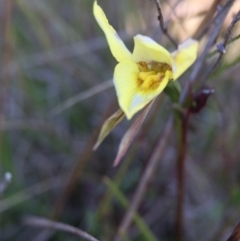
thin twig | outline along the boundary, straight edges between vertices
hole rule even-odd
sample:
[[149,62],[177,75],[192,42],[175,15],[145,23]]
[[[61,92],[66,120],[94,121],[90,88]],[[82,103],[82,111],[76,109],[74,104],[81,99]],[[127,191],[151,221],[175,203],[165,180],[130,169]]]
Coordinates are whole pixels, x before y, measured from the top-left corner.
[[[239,34],[234,37],[230,38],[226,45],[227,45],[231,44],[239,39],[240,39],[240,34]],[[212,57],[216,54],[219,53],[218,49],[215,50],[211,52],[207,55],[208,58]]]
[[[215,23],[210,29],[208,36],[209,36],[208,41],[201,55],[198,60],[197,60],[192,72],[190,75],[189,80],[184,87],[183,91],[180,97],[180,103],[183,104],[191,93],[191,89],[193,84],[197,82],[203,82],[205,78],[202,78],[201,71],[204,65],[204,61],[210,49],[214,43],[219,33],[222,26],[224,20],[232,5],[235,0],[229,0],[225,5],[218,13],[214,19],[213,23]],[[184,162],[186,154],[187,143],[187,132],[188,116],[186,116],[186,119],[181,121],[181,137],[179,149],[178,160],[178,190],[177,201],[176,224],[176,236],[177,240],[182,240],[183,222],[183,218],[184,184]]]
[[164,153],[167,142],[171,134],[173,123],[173,119],[170,117],[165,127],[164,128],[163,133],[159,138],[156,143],[152,153],[149,160],[148,164],[146,168],[134,194],[133,199],[131,203],[131,205],[128,211],[125,215],[119,227],[117,235],[114,240],[117,241],[121,240],[120,235],[126,233],[131,223],[133,216],[136,212],[142,200],[147,189],[147,186],[150,180],[153,176],[154,170],[156,170],[156,167]]
[[240,9],[237,14],[234,16],[232,21],[228,29],[225,37],[224,40],[223,44],[222,44],[225,49],[227,43],[229,40],[230,39],[232,30],[234,26],[240,19]]
[[90,241],[100,241],[98,240],[89,234],[84,231],[81,230],[81,229],[59,222],[55,222],[45,218],[33,216],[29,216],[29,217],[24,218],[23,222],[27,225],[31,226],[35,226],[40,228],[44,228],[58,230],[73,234],[80,237]]
[[183,240],[184,220],[184,197],[185,177],[184,173],[185,169],[185,162],[187,150],[187,138],[188,126],[190,114],[188,111],[187,113],[183,115],[180,113],[176,113],[176,123],[178,138],[178,145],[177,166],[177,188],[178,192],[177,194],[176,223],[176,240],[180,241]]
[[178,44],[174,39],[168,32],[168,30],[165,25],[164,22],[163,13],[162,15],[161,5],[159,1],[160,0],[154,0],[155,3],[157,8],[158,14],[158,19],[160,27],[162,31],[169,39],[174,45],[177,49],[178,45]]
[[[213,22],[215,23],[210,30],[208,35],[209,35],[208,41],[202,53],[196,62],[194,67],[191,73],[188,81],[184,87],[180,97],[180,103],[184,103],[187,98],[192,85],[196,82],[203,82],[205,81],[207,76],[203,76],[202,72],[203,64],[204,66],[204,61],[210,49],[213,45],[221,29],[223,22],[227,15],[231,7],[235,0],[229,0],[216,15]],[[201,78],[198,77],[200,76]]]
[[234,16],[230,25],[228,28],[223,42],[218,44],[217,47],[217,49],[219,53],[219,55],[216,61],[213,65],[211,69],[209,70],[208,75],[210,75],[216,68],[219,64],[223,56],[226,52],[226,46],[231,38],[231,35],[233,28],[238,21],[240,21],[240,9],[237,14]]

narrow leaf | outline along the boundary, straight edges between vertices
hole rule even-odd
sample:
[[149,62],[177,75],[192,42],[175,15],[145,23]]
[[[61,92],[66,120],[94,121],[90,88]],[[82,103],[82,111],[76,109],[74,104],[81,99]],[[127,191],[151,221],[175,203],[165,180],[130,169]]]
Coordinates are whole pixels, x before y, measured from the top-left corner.
[[117,166],[125,154],[139,130],[149,111],[154,101],[153,99],[146,107],[145,107],[143,111],[137,118],[132,125],[128,130],[123,137],[119,146],[118,152],[114,162],[113,166]]
[[124,112],[120,109],[116,112],[110,117],[105,121],[102,127],[96,143],[93,148],[93,150],[96,150],[98,147],[103,141],[110,132],[123,120],[125,116]]

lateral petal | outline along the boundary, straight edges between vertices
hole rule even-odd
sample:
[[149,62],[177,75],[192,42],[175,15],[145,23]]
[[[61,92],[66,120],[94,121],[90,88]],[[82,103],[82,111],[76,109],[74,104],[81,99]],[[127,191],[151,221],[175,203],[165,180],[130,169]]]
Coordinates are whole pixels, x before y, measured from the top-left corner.
[[152,100],[163,91],[169,81],[171,75],[170,71],[166,71],[165,77],[162,79],[160,84],[156,90],[144,92],[145,91],[139,91],[137,84],[138,77],[139,71],[137,64],[131,60],[127,60],[120,63],[116,66],[114,73],[114,83],[118,98],[119,105],[126,115],[127,119],[131,119],[133,116],[135,114],[144,107]]
[[156,61],[160,63],[166,63],[172,66],[172,61],[170,53],[163,47],[149,37],[142,35],[136,35],[134,38],[134,42],[135,44],[133,54],[133,60],[136,62],[144,61],[145,62],[149,62]]
[[128,119],[129,119],[137,112],[143,108],[151,101],[159,95],[164,89],[167,85],[169,81],[171,75],[170,71],[167,71],[158,88],[155,90],[151,92],[143,93],[145,92],[135,92],[131,99],[130,104],[126,113],[125,113]]
[[136,63],[130,60],[127,60],[120,63],[115,67],[114,74],[114,83],[118,99],[119,104],[122,110],[123,110],[129,120],[132,116],[133,115],[129,113],[129,109],[133,97],[137,91],[137,80],[139,71],[138,67]]
[[94,1],[93,12],[97,22],[105,34],[106,37],[111,51],[113,56],[115,57],[118,62],[120,62],[124,60],[131,59],[132,57],[131,53],[129,51],[114,29],[109,23],[107,18],[101,7],[97,4],[97,1]]
[[173,79],[175,80],[181,75],[193,64],[197,57],[198,47],[198,41],[192,39],[188,39],[178,46],[178,50],[177,50],[172,53],[171,54],[173,61]]

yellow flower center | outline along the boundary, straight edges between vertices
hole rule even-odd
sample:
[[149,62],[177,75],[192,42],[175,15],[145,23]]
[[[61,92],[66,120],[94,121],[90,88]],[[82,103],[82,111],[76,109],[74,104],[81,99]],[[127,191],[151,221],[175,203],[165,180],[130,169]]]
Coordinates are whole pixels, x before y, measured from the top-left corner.
[[147,63],[142,61],[138,63],[139,72],[138,76],[137,83],[139,90],[144,91],[152,91],[157,89],[160,84],[162,80],[165,76],[166,71],[171,71],[172,73],[172,69],[171,66],[165,63],[161,63],[154,61]]

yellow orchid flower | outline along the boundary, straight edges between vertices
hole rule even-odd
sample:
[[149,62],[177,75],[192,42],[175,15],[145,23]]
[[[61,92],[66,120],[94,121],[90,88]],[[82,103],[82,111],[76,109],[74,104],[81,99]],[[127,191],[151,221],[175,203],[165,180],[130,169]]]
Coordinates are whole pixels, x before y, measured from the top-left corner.
[[95,0],[93,10],[95,18],[105,34],[111,51],[116,60],[119,62],[116,66],[114,72],[114,85],[117,93],[119,105],[128,119],[132,118],[134,114],[143,108],[151,101],[162,92],[170,80],[175,80],[191,66],[197,57],[198,46],[198,42],[190,38],[178,46],[178,50],[170,53],[163,47],[149,37],[141,35],[136,35],[134,38],[134,49],[132,55],[114,29],[109,23],[107,18],[101,7],[100,7]]

